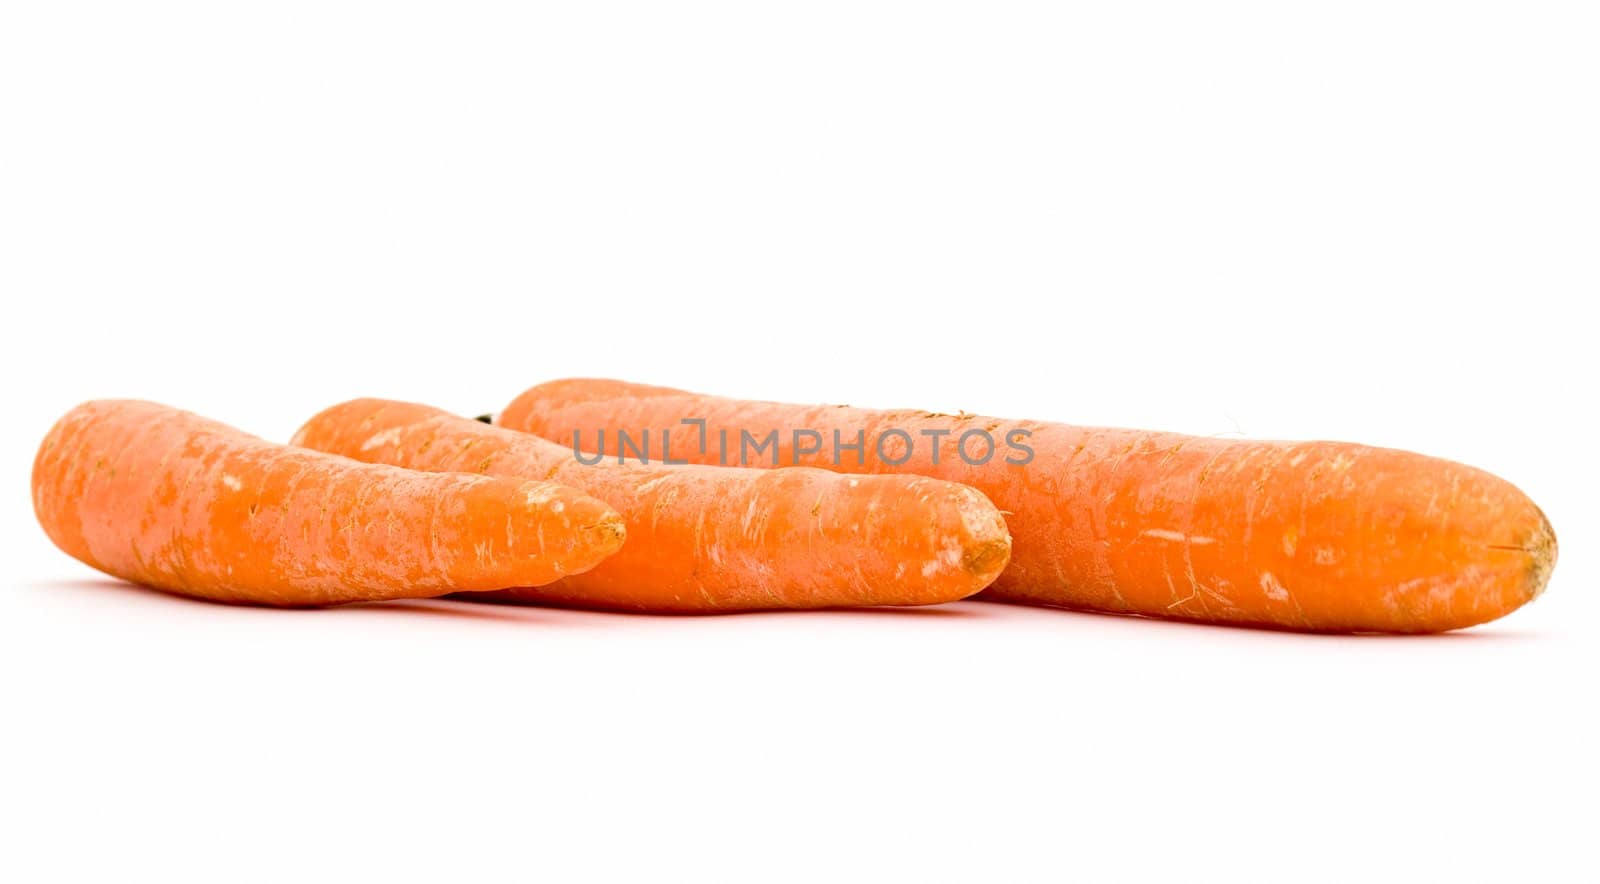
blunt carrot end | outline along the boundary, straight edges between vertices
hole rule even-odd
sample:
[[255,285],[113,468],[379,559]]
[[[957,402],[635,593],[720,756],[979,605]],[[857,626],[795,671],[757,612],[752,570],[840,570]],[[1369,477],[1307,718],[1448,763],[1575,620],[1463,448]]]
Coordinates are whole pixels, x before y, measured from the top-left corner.
[[1010,556],[1010,545],[1008,541],[995,540],[984,543],[966,554],[963,559],[963,567],[971,574],[991,580],[1002,571]]
[[1552,575],[1558,558],[1558,541],[1551,524],[1543,512],[1539,511],[1541,521],[1526,547],[1530,557],[1527,573],[1528,590],[1527,597],[1529,602],[1543,594]]

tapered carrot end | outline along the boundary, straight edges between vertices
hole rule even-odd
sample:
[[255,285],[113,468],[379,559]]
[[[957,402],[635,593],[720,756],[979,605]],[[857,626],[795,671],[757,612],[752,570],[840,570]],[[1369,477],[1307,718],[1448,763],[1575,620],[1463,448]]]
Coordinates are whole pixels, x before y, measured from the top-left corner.
[[616,552],[624,545],[626,538],[625,519],[615,511],[601,513],[599,521],[582,529],[589,539],[588,547],[597,557],[597,561]]
[[1525,547],[1529,556],[1529,563],[1526,572],[1526,585],[1527,599],[1530,601],[1543,593],[1553,572],[1558,556],[1558,543],[1552,525],[1542,511],[1535,507],[1540,519],[1539,525],[1534,531]]
[[957,569],[951,569],[945,589],[955,598],[963,598],[978,592],[994,581],[1009,563],[1012,549],[1012,539],[1003,516],[985,495],[971,487],[950,483],[948,500],[958,518],[958,523],[944,526],[943,531],[958,544],[961,551]]
[[1420,546],[1436,550],[1441,556],[1438,570],[1428,585],[1436,594],[1437,602],[1424,606],[1427,616],[1406,631],[1441,631],[1480,624],[1503,617],[1542,594],[1552,575],[1557,557],[1557,541],[1549,519],[1527,495],[1507,481],[1480,470],[1449,464],[1440,477],[1455,494],[1445,528],[1432,530]]
[[1012,539],[1003,516],[983,494],[975,489],[959,486],[959,504],[962,518],[961,535],[966,546],[961,562],[962,569],[970,576],[975,592],[993,582],[1009,563],[1012,550]]
[[562,569],[564,574],[575,574],[587,571],[618,551],[626,541],[626,528],[623,516],[608,504],[570,488],[561,488],[558,498],[545,505],[560,522],[562,529],[574,537],[571,548],[564,557]]
[[986,586],[996,578],[1003,570],[1010,558],[1011,546],[1010,539],[1006,538],[982,543],[967,553],[962,562],[963,568]]

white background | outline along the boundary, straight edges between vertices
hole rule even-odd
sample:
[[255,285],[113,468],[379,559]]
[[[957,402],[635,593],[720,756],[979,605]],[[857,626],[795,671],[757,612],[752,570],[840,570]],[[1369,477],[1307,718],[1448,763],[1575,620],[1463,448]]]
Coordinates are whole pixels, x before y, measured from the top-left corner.
[[[1600,293],[1600,28],[1593,3],[851,3],[5,3],[0,14],[0,277],[8,415],[1,474],[7,575],[0,593],[0,791],[6,880],[989,880],[1594,878],[1596,641],[1593,299]],[[605,375],[748,397],[910,407],[1262,437],[1333,437],[1421,450],[1486,467],[1516,482],[1548,511],[1564,547],[1550,590],[1527,610],[1463,634],[1417,639],[1309,637],[964,602],[941,610],[656,618],[425,601],[308,613],[237,609],[170,598],[107,581],[55,550],[33,523],[26,481],[34,447],[56,416],[87,397],[141,397],[185,407],[281,441],[317,409],[358,394],[414,399],[472,414],[497,409],[529,384],[564,375]]]

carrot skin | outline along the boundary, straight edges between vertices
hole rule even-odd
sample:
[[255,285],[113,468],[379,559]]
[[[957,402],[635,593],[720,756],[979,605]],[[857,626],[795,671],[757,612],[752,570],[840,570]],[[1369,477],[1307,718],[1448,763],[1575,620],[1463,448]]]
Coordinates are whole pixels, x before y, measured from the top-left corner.
[[966,597],[988,585],[1005,567],[1011,545],[1002,515],[982,494],[966,486],[915,476],[851,476],[806,467],[776,470],[580,462],[570,450],[538,438],[411,403],[364,399],[339,404],[310,419],[293,438],[295,444],[370,461],[414,468],[551,479],[577,487],[616,506],[627,523],[628,545],[592,570],[543,587],[518,589],[486,596],[663,613],[696,613],[847,606],[936,604]]
[[[572,379],[535,386],[510,403],[496,423],[597,451],[597,429],[606,428],[605,450],[615,453],[617,430],[684,433],[683,419],[704,419],[707,434],[779,431],[778,463],[800,462],[854,473],[911,472],[976,486],[1007,513],[1014,543],[1010,566],[982,597],[1106,612],[1309,631],[1423,633],[1462,628],[1501,617],[1535,597],[1546,584],[1556,559],[1556,537],[1542,512],[1513,485],[1480,469],[1408,452],[1337,442],[1246,441],[985,417],[734,400],[612,380]],[[961,432],[987,430],[998,440],[1017,429],[1034,456],[1026,465],[1006,464],[1004,448],[982,466],[967,462],[956,448]],[[834,463],[831,445],[814,454],[796,453],[790,433],[799,427],[867,439],[861,463],[851,451]],[[886,463],[874,441],[888,429],[905,430],[915,442],[905,464]],[[719,452],[685,445],[690,460],[715,460]],[[884,450],[892,461],[906,453],[892,438]],[[946,432],[935,444],[923,431]]]
[[104,400],[82,404],[60,419],[42,442],[34,464],[32,482],[35,515],[51,540],[72,557],[113,576],[167,591],[218,601],[295,607],[424,596],[546,583],[591,567],[620,547],[626,531],[614,509],[573,489],[542,482],[414,472],[273,444],[188,412],[142,401]]

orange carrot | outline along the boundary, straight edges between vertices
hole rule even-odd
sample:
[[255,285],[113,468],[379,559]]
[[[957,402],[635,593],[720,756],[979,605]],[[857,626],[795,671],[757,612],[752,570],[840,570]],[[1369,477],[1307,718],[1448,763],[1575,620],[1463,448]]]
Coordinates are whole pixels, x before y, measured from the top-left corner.
[[[616,452],[618,429],[637,441],[647,430],[685,433],[684,419],[702,419],[707,436],[778,433],[777,463],[806,463],[859,473],[912,472],[977,486],[1007,514],[1015,542],[1011,564],[984,597],[1118,613],[1307,630],[1414,633],[1442,631],[1494,620],[1534,598],[1545,586],[1556,559],[1556,539],[1542,512],[1514,486],[1482,470],[1413,453],[1334,442],[1243,441],[971,416],[740,401],[610,380],[573,379],[534,386],[509,406],[497,422],[572,446],[579,431],[584,449]],[[719,446],[674,445],[674,456],[715,463]],[[833,445],[836,430],[847,446],[863,436],[862,454]],[[986,462],[976,463],[986,452],[984,433],[997,447]],[[796,428],[818,431],[818,437],[794,435]]]
[[149,402],[104,400],[82,404],[63,417],[43,440],[31,477],[35,512],[48,537],[66,553],[107,574],[172,592],[220,601],[295,606],[416,597],[546,583],[591,567],[621,546],[625,531],[614,509],[573,489],[545,482],[412,472],[270,443],[196,415]]
[[806,467],[775,470],[579,462],[569,450],[531,435],[498,428],[416,404],[362,398],[336,406],[312,418],[294,437],[295,444],[370,461],[414,468],[554,479],[580,488],[616,506],[626,520],[629,541],[623,550],[591,571],[548,586],[490,595],[588,606],[663,612],[700,612],[872,605],[919,605],[951,601],[978,592],[1003,570],[1011,546],[1002,516],[980,492],[952,483],[912,476],[851,477]]

